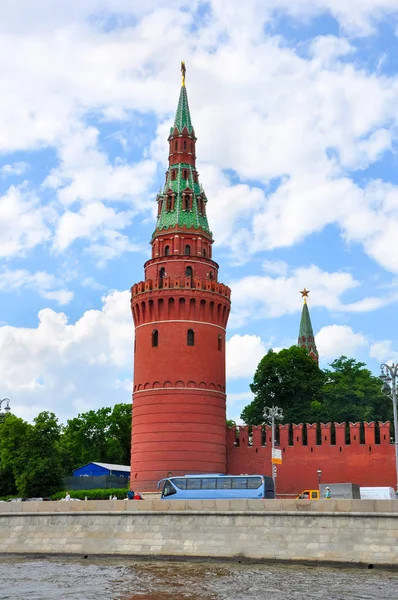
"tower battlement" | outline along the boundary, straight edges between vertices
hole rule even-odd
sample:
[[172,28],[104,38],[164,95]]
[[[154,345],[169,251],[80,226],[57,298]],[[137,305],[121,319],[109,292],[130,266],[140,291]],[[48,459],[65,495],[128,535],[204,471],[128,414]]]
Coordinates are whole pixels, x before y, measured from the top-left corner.
[[132,302],[136,296],[153,291],[166,290],[178,290],[185,289],[211,292],[211,294],[220,295],[229,300],[230,299],[231,291],[229,287],[221,283],[197,277],[193,278],[182,275],[171,277],[167,276],[160,278],[148,279],[135,284],[131,289],[132,297]]

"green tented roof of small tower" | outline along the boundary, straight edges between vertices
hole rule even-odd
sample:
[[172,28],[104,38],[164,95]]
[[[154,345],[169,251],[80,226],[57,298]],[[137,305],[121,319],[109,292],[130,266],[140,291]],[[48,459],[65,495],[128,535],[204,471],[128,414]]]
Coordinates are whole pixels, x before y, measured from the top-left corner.
[[[158,232],[169,228],[182,227],[200,229],[211,235],[207,218],[207,216],[199,213],[198,204],[198,196],[206,200],[205,195],[199,184],[194,181],[194,168],[188,164],[180,163],[173,166],[169,169],[164,187],[158,197],[164,200],[162,204],[162,209],[160,214],[157,218],[156,228],[154,235]],[[192,210],[183,210],[183,194],[187,189],[192,195]],[[170,192],[174,194],[174,210],[167,210],[167,204],[166,199]],[[172,181],[171,174],[172,169],[177,171],[176,178]],[[187,178],[183,178],[186,171]]]
[[301,316],[299,333],[298,340],[298,346],[306,348],[308,354],[314,353],[318,357],[319,355],[316,347],[314,335],[311,321],[307,303],[305,301],[304,303]]
[[188,100],[187,91],[185,85],[182,84],[179,98],[174,124],[174,128],[177,128],[179,132],[183,131],[184,127],[187,127],[188,133],[192,133],[193,129],[190,114]]

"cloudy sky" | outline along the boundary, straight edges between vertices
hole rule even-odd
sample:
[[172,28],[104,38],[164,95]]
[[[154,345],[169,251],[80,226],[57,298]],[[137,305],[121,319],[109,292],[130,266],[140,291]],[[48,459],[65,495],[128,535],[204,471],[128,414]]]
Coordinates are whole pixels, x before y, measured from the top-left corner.
[[167,137],[179,96],[181,58],[185,59],[191,113],[197,136],[198,169],[208,198],[208,216],[215,239],[214,256],[220,265],[220,280],[232,287],[233,307],[228,328],[228,369],[229,416],[236,419],[251,397],[248,386],[257,363],[267,349],[289,346],[297,340],[301,307],[300,288],[311,289],[309,305],[322,365],[343,354],[365,361],[376,374],[381,361],[398,358],[398,0],[216,0],[57,0],[2,0],[0,12],[0,395],[11,399],[13,412],[30,420],[41,410],[54,410],[63,421],[79,412],[130,400],[133,359],[133,328],[129,305],[129,287],[142,279],[155,219],[155,197],[167,167]]

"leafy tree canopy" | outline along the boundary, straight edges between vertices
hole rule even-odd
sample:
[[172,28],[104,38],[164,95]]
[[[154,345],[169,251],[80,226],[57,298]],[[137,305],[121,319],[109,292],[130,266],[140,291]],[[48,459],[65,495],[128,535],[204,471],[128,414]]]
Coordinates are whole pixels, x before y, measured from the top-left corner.
[[326,380],[323,389],[321,415],[322,421],[334,421],[338,422],[349,421],[353,422],[360,421],[384,421],[392,419],[392,402],[390,398],[382,394],[380,379],[372,374],[366,367],[365,363],[342,356],[330,364],[331,369],[325,369]]
[[294,346],[278,353],[271,350],[263,358],[258,365],[251,388],[255,395],[254,400],[242,411],[241,418],[248,424],[259,424],[264,422],[263,413],[265,407],[274,404],[284,409],[284,423],[316,422],[373,421],[384,421],[392,419],[392,400],[382,394],[380,380],[369,371],[364,363],[342,356],[331,363],[323,372],[311,358],[306,355],[305,350]]
[[132,404],[117,404],[112,409],[108,407],[81,414],[66,423],[61,440],[61,451],[64,470],[69,474],[76,468],[92,461],[130,465],[131,425]]
[[311,403],[320,397],[325,378],[324,374],[318,367],[315,361],[307,355],[305,349],[293,346],[277,353],[270,349],[260,362],[255,373],[253,381],[250,387],[255,396],[253,401],[242,411],[241,418],[248,424],[257,425],[264,422],[263,412],[265,407],[275,405],[283,409],[285,422],[297,423],[310,421],[312,417]]
[[17,495],[23,497],[40,497],[47,496],[62,489],[63,485],[62,478],[71,474],[72,470],[89,462],[95,461],[130,465],[131,423],[131,404],[117,404],[112,408],[102,408],[96,411],[90,411],[68,421],[65,427],[60,425],[54,413],[42,412],[34,420],[33,425],[9,413],[0,423],[0,496]]

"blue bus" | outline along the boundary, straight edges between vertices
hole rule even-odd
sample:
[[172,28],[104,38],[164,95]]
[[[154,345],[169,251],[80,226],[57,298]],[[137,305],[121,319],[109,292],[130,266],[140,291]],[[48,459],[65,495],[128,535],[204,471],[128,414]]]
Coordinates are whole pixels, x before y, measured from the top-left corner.
[[271,477],[262,475],[242,475],[204,474],[196,475],[173,476],[163,479],[158,482],[158,489],[163,484],[161,499],[242,499],[246,498],[263,499],[271,499],[275,498],[275,491],[273,481]]

